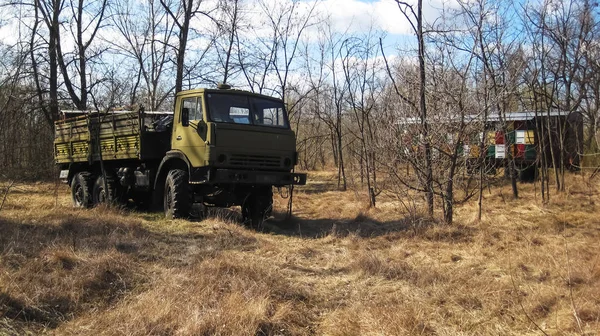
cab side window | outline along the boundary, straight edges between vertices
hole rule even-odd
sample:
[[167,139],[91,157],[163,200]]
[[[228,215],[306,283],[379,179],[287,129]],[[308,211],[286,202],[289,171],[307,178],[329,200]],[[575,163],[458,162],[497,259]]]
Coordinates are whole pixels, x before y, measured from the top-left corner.
[[203,119],[202,106],[201,99],[197,99],[196,97],[192,98],[184,98],[182,102],[183,102],[182,107],[184,109],[188,109],[189,117],[189,121],[199,121]]
[[195,114],[190,114],[190,120],[195,121],[199,121],[203,120],[202,105],[202,99],[197,97],[196,102]]

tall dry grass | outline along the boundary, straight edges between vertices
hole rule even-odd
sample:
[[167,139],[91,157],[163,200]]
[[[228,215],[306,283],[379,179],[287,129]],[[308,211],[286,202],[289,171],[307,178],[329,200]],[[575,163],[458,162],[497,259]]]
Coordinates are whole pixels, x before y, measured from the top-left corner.
[[[44,334],[69,335],[483,335],[596,335],[600,330],[600,249],[599,183],[577,175],[569,176],[569,189],[563,194],[553,194],[549,204],[542,205],[534,184],[521,185],[521,200],[511,200],[510,188],[500,183],[484,195],[484,220],[476,221],[476,203],[458,205],[456,225],[448,226],[406,211],[396,199],[380,197],[378,209],[368,209],[361,192],[335,192],[335,178],[330,173],[313,173],[310,183],[295,195],[296,218],[283,222],[281,212],[260,233],[237,224],[235,211],[221,211],[203,221],[164,221],[160,215],[103,207],[90,210],[72,209],[66,187],[47,184],[15,185],[0,213],[0,335]],[[276,210],[283,211],[286,201],[276,197]]]

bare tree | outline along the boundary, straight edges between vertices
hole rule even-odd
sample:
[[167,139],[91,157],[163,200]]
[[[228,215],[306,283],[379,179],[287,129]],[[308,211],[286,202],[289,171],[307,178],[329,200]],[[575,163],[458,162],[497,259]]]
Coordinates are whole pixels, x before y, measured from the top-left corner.
[[[464,2],[460,1],[461,9],[467,25],[472,27],[471,31],[472,39],[477,47],[474,51],[477,58],[481,65],[481,77],[484,118],[483,122],[487,124],[487,117],[495,113],[500,121],[502,134],[508,135],[508,124],[506,118],[507,113],[514,109],[513,98],[519,84],[517,80],[518,70],[523,64],[511,67],[509,57],[517,51],[518,39],[515,35],[510,35],[508,30],[509,20],[513,8],[511,2],[503,2],[503,5],[490,3],[486,1]],[[507,169],[509,173],[514,198],[518,198],[517,175],[514,154],[511,150],[507,150],[506,155]],[[484,127],[481,132],[485,135],[488,130]],[[481,148],[483,148],[484,135],[481,140]],[[482,190],[480,188],[480,199]]]
[[[131,94],[131,103],[138,102],[143,102],[151,109],[156,109],[161,106],[173,91],[175,87],[171,82],[172,77],[168,76],[172,69],[169,65],[170,44],[174,37],[174,29],[176,25],[167,13],[161,11],[162,7],[157,7],[154,0],[149,1],[146,5],[139,5],[134,1],[122,0],[113,4],[111,16],[113,26],[122,38],[115,40],[107,41],[114,49],[116,54],[123,56],[125,60],[132,61],[137,70],[137,74]],[[142,100],[140,100],[139,85],[143,85]]]
[[[74,105],[80,110],[87,110],[89,89],[99,81],[88,83],[89,68],[89,64],[103,52],[102,47],[90,52],[92,44],[96,37],[99,30],[104,23],[105,15],[107,10],[108,0],[87,1],[81,0],[69,0],[70,13],[69,17],[70,23],[69,29],[74,43],[74,49],[72,53],[63,49],[61,34],[57,33],[56,42],[57,59],[61,70],[64,85]],[[78,79],[78,83],[73,83],[71,80],[72,76]],[[70,65],[74,65],[74,71],[70,71]],[[79,94],[75,91],[79,85]],[[71,75],[76,73],[76,77]],[[56,28],[60,29],[60,25]]]
[[[38,32],[42,23],[40,18],[36,16],[36,7],[32,4],[25,8],[33,9],[33,13],[25,11],[17,11],[19,21],[15,33],[17,38],[15,43],[8,44],[0,43],[0,111],[0,168],[5,178],[24,179],[43,177],[48,177],[53,170],[52,149],[52,128],[54,116],[50,115],[47,83],[48,79],[47,72],[41,70],[48,67],[44,65],[40,71],[34,72],[32,66],[33,60],[42,63],[43,61],[37,52],[45,52],[48,45],[39,40]],[[19,139],[17,144],[13,139]]]
[[[176,56],[175,94],[183,89],[183,82],[185,74],[186,62],[186,53],[190,32],[191,23],[194,18],[202,17],[211,21],[214,21],[212,14],[215,9],[202,9],[203,0],[159,0],[162,6],[168,14],[178,30],[177,37],[177,45],[173,48]],[[236,14],[238,0],[234,0],[235,4]],[[210,45],[205,48],[210,48]],[[225,75],[225,82],[227,75]]]
[[34,0],[34,4],[36,15],[39,11],[42,21],[45,23],[49,33],[48,40],[48,56],[49,78],[49,94],[50,98],[49,111],[49,118],[51,122],[51,127],[53,127],[52,122],[58,118],[59,109],[58,102],[58,60],[60,33],[60,27],[61,23],[59,19],[62,11],[64,8],[62,0]]
[[230,62],[232,50],[237,37],[237,31],[239,24],[240,19],[239,16],[239,0],[234,0],[231,2],[223,2],[223,10],[229,18],[227,35],[229,35],[229,39],[225,58],[226,56],[224,67],[223,83],[226,83],[228,78],[229,72]]
[[369,197],[369,206],[376,207],[376,197],[380,192],[377,181],[377,137],[373,118],[383,93],[384,81],[380,76],[385,74],[378,56],[378,43],[379,37],[374,32],[370,32],[365,36],[345,39],[342,45],[343,52],[341,60],[344,77],[348,89],[347,98],[354,120],[353,124],[358,129],[353,133],[360,144],[358,159],[360,164],[361,181],[366,180],[367,189]]
[[[565,145],[568,117],[551,126],[550,112],[556,110],[569,113],[579,111],[592,101],[589,97],[593,96],[593,69],[595,61],[588,63],[590,50],[593,54],[596,34],[598,28],[593,15],[593,6],[590,1],[585,0],[581,2],[559,1],[542,3],[537,7],[531,6],[526,8],[524,14],[529,28],[528,33],[533,49],[534,57],[531,67],[530,76],[534,98],[534,102],[544,110],[547,124],[545,126],[549,143],[550,156],[547,160],[550,166],[554,167],[554,174],[557,190],[565,191],[565,169],[572,166],[571,162],[572,158],[567,156]],[[592,115],[590,119],[595,119]]]
[[416,6],[403,1],[395,0],[402,14],[409,22],[413,32],[417,38],[418,48],[418,58],[419,70],[418,74],[419,78],[419,91],[418,104],[420,123],[420,135],[422,136],[423,152],[423,158],[424,164],[422,168],[424,176],[424,187],[426,195],[427,207],[429,216],[433,216],[434,209],[433,173],[432,169],[431,146],[429,135],[429,124],[427,116],[426,87],[425,47],[425,32],[423,26],[424,22],[423,15],[423,4],[422,0],[418,0]]

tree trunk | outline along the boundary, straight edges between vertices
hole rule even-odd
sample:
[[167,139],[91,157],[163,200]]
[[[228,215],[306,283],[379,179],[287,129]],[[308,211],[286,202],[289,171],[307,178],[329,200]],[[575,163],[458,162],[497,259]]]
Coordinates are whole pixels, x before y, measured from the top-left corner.
[[86,61],[86,57],[85,53],[86,49],[83,40],[83,27],[82,27],[84,0],[79,0],[79,6],[77,9],[78,20],[77,25],[77,34],[78,54],[79,58],[80,86],[80,90],[79,103],[77,107],[80,110],[87,110],[87,80]]
[[185,64],[185,53],[187,45],[188,36],[189,30],[189,26],[192,13],[191,14],[192,9],[193,1],[189,0],[185,9],[185,14],[184,21],[180,27],[179,38],[179,43],[177,52],[177,56],[175,90],[175,94],[183,90],[183,75]]
[[[233,46],[235,34],[237,28],[238,0],[233,0],[234,6],[233,11],[233,15],[231,27],[230,38],[229,44],[227,52],[224,72],[223,83],[226,83],[228,78],[229,64],[230,60],[231,52]],[[282,87],[282,97],[286,98],[285,97],[285,87]]]
[[59,114],[58,97],[58,73],[57,50],[57,42],[60,37],[59,25],[60,25],[59,19],[61,0],[53,0],[52,4],[53,14],[52,12],[51,24],[49,28],[49,39],[48,43],[49,61],[49,70],[50,74],[49,79],[50,112],[51,120],[52,122],[56,120]]
[[340,188],[340,178],[341,180],[341,190],[346,192],[347,188],[347,183],[345,173],[344,161],[343,157],[341,125],[338,125],[339,129],[336,131],[337,135],[338,155],[339,162],[338,177],[338,188]]
[[425,52],[422,11],[422,0],[418,0],[417,22],[418,54],[419,64],[420,86],[419,90],[422,134],[423,134],[425,155],[425,185],[428,215],[433,217],[434,211],[433,175],[432,167],[431,146],[429,136],[429,127],[427,119],[426,94],[426,80],[425,57]]

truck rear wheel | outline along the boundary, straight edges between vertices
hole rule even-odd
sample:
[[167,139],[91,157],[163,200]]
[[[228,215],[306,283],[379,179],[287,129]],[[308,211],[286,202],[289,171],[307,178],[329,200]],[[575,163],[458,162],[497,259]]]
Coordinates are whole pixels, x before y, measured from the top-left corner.
[[97,204],[106,203],[115,204],[120,202],[119,186],[118,182],[114,176],[107,175],[106,178],[106,190],[105,187],[104,178],[101,174],[96,180],[93,189],[93,204]]
[[181,169],[174,169],[169,172],[166,178],[164,192],[164,208],[166,219],[182,218],[187,217],[189,214],[192,202],[191,199],[192,194],[189,185],[189,183],[186,171]]
[[88,208],[92,206],[93,202],[91,188],[91,174],[88,172],[78,172],[73,178],[71,184],[72,199],[74,207]]

